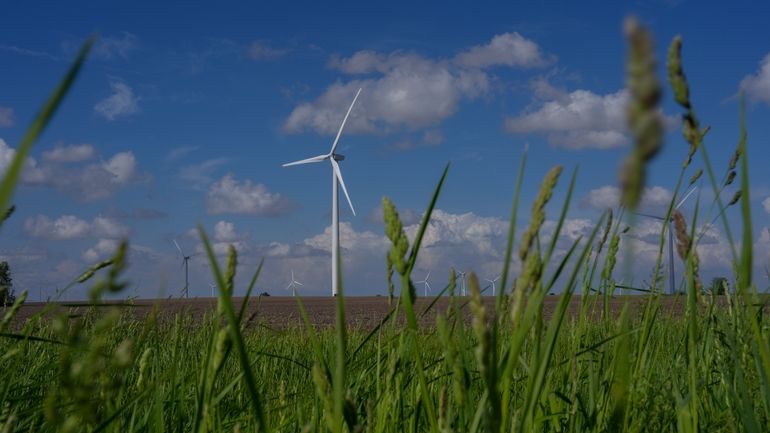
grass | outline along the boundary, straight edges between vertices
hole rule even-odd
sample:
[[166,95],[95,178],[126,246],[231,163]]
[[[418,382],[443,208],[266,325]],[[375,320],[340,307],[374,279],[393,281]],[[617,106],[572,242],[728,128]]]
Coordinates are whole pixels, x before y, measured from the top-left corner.
[[[421,240],[450,168],[443,172],[414,239],[407,239],[395,205],[387,198],[383,203],[387,235],[394,244],[387,257],[390,285],[399,289],[390,314],[373,329],[347,328],[342,289],[337,304],[337,326],[332,329],[314,329],[299,297],[295,298],[303,320],[296,327],[280,331],[244,326],[245,309],[235,310],[232,300],[238,253],[231,247],[224,267],[218,262],[201,227],[200,231],[219,290],[218,308],[200,320],[183,314],[161,321],[155,313],[140,321],[119,308],[97,307],[103,294],[124,288],[125,242],[111,259],[82,274],[74,283],[92,283],[91,307],[81,314],[40,315],[13,325],[13,318],[26,297],[24,292],[0,320],[0,432],[170,432],[306,432],[436,432],[770,431],[770,324],[752,281],[751,230],[746,133],[742,122],[736,161],[730,163],[724,178],[734,180],[740,170],[742,233],[740,250],[733,244],[714,172],[703,141],[707,130],[698,126],[681,63],[681,39],[675,39],[669,54],[669,77],[677,101],[685,110],[685,135],[690,145],[660,237],[658,256],[651,284],[637,289],[646,292],[642,308],[633,312],[628,304],[616,315],[609,310],[610,301],[615,295],[616,256],[626,222],[624,208],[604,213],[587,238],[575,240],[562,258],[553,254],[570,205],[577,169],[566,186],[559,184],[562,167],[555,167],[545,175],[517,252],[524,266],[517,278],[509,278],[526,154],[517,173],[501,288],[492,307],[482,302],[478,277],[469,273],[470,298],[457,298],[454,270],[440,295],[450,298],[447,311],[438,311],[435,327],[418,328],[412,272],[419,255]],[[688,222],[676,213],[680,253],[686,265],[686,309],[683,317],[661,311],[665,232],[682,182],[698,152],[716,196],[713,203],[730,237],[735,270],[734,291],[720,298],[700,291],[696,243],[697,212]],[[633,210],[644,183],[645,167],[660,147],[657,102],[651,44],[646,31],[636,24],[627,26],[632,47],[629,80],[635,99],[631,122],[637,145],[625,162],[634,172],[623,180],[625,202]],[[24,157],[57,109],[88,53],[89,42],[28,132],[0,186],[0,209],[8,209]],[[546,245],[539,233],[554,189],[566,188],[554,235]],[[556,288],[562,292],[555,313],[547,318],[543,310],[545,296]],[[575,293],[582,293],[578,315],[566,315]],[[262,267],[258,266],[246,292],[251,293]],[[470,310],[471,323],[463,321],[462,309]]]

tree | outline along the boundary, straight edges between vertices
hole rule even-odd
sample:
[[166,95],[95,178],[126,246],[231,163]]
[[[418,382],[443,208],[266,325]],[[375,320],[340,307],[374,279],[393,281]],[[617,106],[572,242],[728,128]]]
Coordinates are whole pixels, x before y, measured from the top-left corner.
[[15,298],[13,294],[11,272],[7,261],[0,261],[0,303],[4,305],[10,304],[14,302]]

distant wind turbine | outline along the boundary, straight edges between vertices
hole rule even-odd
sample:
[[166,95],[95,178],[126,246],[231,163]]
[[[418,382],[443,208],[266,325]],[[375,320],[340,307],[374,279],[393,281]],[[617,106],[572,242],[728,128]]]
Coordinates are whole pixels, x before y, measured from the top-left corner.
[[295,278],[293,270],[291,272],[291,281],[285,290],[287,290],[291,289],[293,295],[296,295],[296,286],[303,286],[303,284],[295,280]]
[[416,282],[419,283],[423,283],[424,287],[424,296],[427,297],[428,292],[432,290],[431,289],[429,282],[428,284],[429,275],[430,277],[430,272],[429,270],[424,280]]
[[185,298],[189,297],[189,284],[188,263],[189,259],[198,254],[185,255],[183,251],[175,239],[172,239],[175,245],[183,259],[182,265],[185,271],[185,284],[183,290],[182,288],[182,293]]
[[467,296],[466,285],[466,272],[459,272],[459,277],[461,278],[462,282],[462,296]]
[[491,279],[485,279],[491,284],[492,290],[492,296],[495,296],[495,285],[496,281],[500,278],[499,274],[496,278],[489,280]]
[[[674,251],[673,253],[674,244],[673,235],[674,231],[672,226],[673,224],[673,219],[669,219],[668,241],[669,271],[669,281],[670,289],[669,287],[670,294],[675,294],[675,282],[674,259]],[[679,209],[691,195],[699,188],[695,186],[684,196],[674,208],[675,209]],[[641,213],[635,213],[638,215],[662,221],[666,220],[665,218],[660,216]]]
[[213,298],[214,296],[214,289],[216,288],[216,284],[212,283],[209,283],[210,289],[210,297]]
[[345,159],[344,155],[338,154],[335,152],[341,135],[346,122],[361,91],[359,88],[342,122],[329,152],[325,154],[289,163],[283,164],[283,167],[312,163],[316,163],[329,160],[332,167],[332,257],[331,261],[332,275],[332,295],[337,296],[339,288],[338,263],[339,234],[338,193],[338,183],[341,186],[354,217],[356,214],[341,174],[338,162]]

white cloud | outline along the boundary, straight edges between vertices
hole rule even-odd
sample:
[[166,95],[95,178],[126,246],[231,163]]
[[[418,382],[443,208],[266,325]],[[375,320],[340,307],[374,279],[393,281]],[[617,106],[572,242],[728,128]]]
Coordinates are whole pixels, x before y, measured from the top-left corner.
[[749,99],[756,102],[761,102],[770,103],[770,54],[767,54],[760,63],[759,69],[755,74],[744,77],[740,84],[740,89],[745,92]]
[[54,220],[44,215],[37,215],[37,216],[26,219],[24,223],[24,229],[26,233],[33,237],[51,240],[67,240],[94,237],[112,239],[118,239],[127,237],[130,233],[130,229],[126,226],[116,221],[109,218],[98,216],[93,219],[90,223],[73,215],[64,215]]
[[[39,184],[45,182],[47,176],[44,170],[39,167],[35,159],[27,157],[23,165],[21,175],[21,181],[28,184]],[[4,140],[0,138],[0,175],[4,176],[6,171],[7,170],[16,154],[16,150],[8,146]]]
[[91,263],[106,259],[107,258],[114,254],[120,242],[114,239],[99,239],[95,245],[82,253],[81,257],[83,261]]
[[43,159],[44,161],[65,163],[85,161],[93,158],[96,153],[94,147],[89,144],[82,144],[78,145],[73,145],[65,146],[57,145],[54,149],[43,153]]
[[763,209],[764,209],[766,213],[770,214],[770,196],[763,201],[762,202]]
[[16,121],[15,114],[13,109],[9,107],[0,106],[0,127],[10,127],[15,125]]
[[[539,53],[537,45],[515,34],[496,36],[488,45],[476,47],[461,54],[454,60],[428,58],[414,53],[396,51],[388,54],[365,50],[357,52],[346,58],[333,57],[329,63],[329,67],[351,75],[371,74],[375,76],[334,83],[314,102],[306,102],[296,106],[283,125],[284,132],[294,133],[310,130],[324,134],[332,134],[336,132],[345,114],[344,108],[348,106],[359,87],[364,89],[345,127],[350,132],[375,132],[428,127],[435,125],[456,113],[462,101],[474,99],[489,92],[494,78],[482,68],[495,65],[522,66],[533,66],[540,57],[531,53],[532,46]],[[514,53],[500,53],[501,46],[511,43],[520,48]]]
[[185,166],[179,169],[178,177],[190,184],[193,188],[202,189],[208,186],[213,180],[213,175],[215,171],[224,165],[230,162],[231,158],[221,157],[207,160],[201,163]]
[[572,149],[592,148],[605,149],[622,146],[628,142],[625,114],[629,94],[624,90],[605,95],[598,95],[586,90],[577,90],[572,92],[556,95],[536,108],[506,119],[505,126],[508,132],[520,134],[534,133],[546,135],[550,143],[556,146]]
[[[608,208],[614,208],[619,205],[620,195],[620,191],[617,186],[606,185],[599,188],[593,189],[589,191],[582,201],[584,205],[601,210]],[[668,206],[671,201],[673,196],[671,191],[660,186],[653,186],[644,189],[642,197],[641,208],[659,208]]]
[[516,32],[497,35],[486,45],[475,46],[457,55],[454,60],[458,64],[467,68],[483,68],[498,65],[524,67],[542,66],[552,61],[546,58],[536,43],[523,37]]
[[221,214],[225,213],[273,216],[284,214],[290,210],[290,202],[280,194],[270,192],[264,184],[255,184],[248,180],[240,182],[235,179],[232,174],[227,174],[223,178],[211,185],[208,191],[206,201],[206,207],[209,214]]
[[136,160],[132,152],[121,152],[116,154],[102,165],[105,171],[106,171],[112,175],[111,182],[121,185],[125,184],[134,178],[136,166]]
[[288,49],[281,49],[270,46],[266,41],[255,41],[248,47],[247,56],[253,60],[261,61],[264,60],[273,60],[282,57],[288,53]]
[[44,215],[38,215],[35,217],[25,220],[24,227],[25,231],[31,236],[53,240],[66,240],[86,237],[89,233],[90,227],[89,223],[72,215],[65,215],[60,217],[53,221]]
[[139,39],[131,33],[125,31],[115,36],[102,36],[98,38],[93,48],[93,55],[103,59],[111,59],[115,57],[119,57],[123,59],[127,59],[130,52],[138,48],[139,44]]
[[166,161],[173,161],[179,159],[192,152],[198,149],[200,146],[184,146],[178,147],[173,149],[169,151],[165,158]]
[[112,81],[110,86],[113,93],[108,97],[95,105],[94,109],[96,113],[110,121],[135,114],[139,112],[139,108],[138,103],[140,98],[134,95],[133,90],[128,85],[121,81]]

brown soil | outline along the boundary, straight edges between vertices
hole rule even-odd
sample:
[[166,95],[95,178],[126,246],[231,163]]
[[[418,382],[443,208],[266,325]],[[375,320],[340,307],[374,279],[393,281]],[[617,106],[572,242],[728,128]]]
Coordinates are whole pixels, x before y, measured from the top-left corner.
[[[250,299],[246,316],[251,326],[260,325],[272,328],[302,327],[302,319],[295,299],[291,297],[262,297]],[[192,298],[186,299],[139,300],[127,302],[106,303],[102,306],[118,306],[140,318],[144,317],[157,306],[161,320],[173,318],[178,312],[198,319],[216,310],[216,299],[208,298]],[[345,301],[345,309],[348,326],[356,328],[370,329],[382,321],[391,310],[387,297],[347,297]],[[334,326],[336,322],[336,298],[326,297],[307,297],[302,300],[311,322],[318,327]],[[88,307],[83,304],[63,303],[52,305],[31,302],[22,306],[14,322],[19,325],[29,318],[41,313],[50,314],[63,312],[73,315],[82,314]],[[440,298],[428,313],[422,314],[433,299],[418,298],[415,307],[422,326],[429,326],[435,323],[436,312],[446,313],[449,306],[449,298]],[[632,313],[639,313],[647,302],[646,296],[612,297],[610,305],[613,314],[618,314],[627,301]],[[663,314],[677,316],[684,310],[685,296],[666,296],[662,298]],[[544,303],[544,315],[548,319],[557,308],[560,296],[548,296]],[[573,318],[580,309],[580,296],[574,296],[568,310],[568,315]],[[495,299],[487,296],[484,301],[488,311],[493,311]],[[469,309],[466,304],[463,310],[464,317],[469,320]],[[237,297],[234,301],[236,308],[240,307],[242,299]],[[467,298],[458,298],[461,305],[467,303]],[[596,310],[602,309],[600,299]],[[399,320],[404,320],[403,314],[399,314]]]

